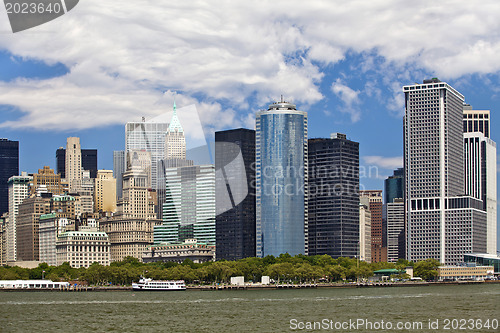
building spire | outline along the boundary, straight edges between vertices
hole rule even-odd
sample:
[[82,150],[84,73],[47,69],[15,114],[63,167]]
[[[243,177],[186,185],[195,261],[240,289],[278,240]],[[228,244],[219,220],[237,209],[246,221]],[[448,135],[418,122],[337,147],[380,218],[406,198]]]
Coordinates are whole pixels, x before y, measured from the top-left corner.
[[179,120],[177,114],[175,99],[174,98],[173,109],[173,115],[169,125],[168,131],[171,132],[183,132],[183,129]]

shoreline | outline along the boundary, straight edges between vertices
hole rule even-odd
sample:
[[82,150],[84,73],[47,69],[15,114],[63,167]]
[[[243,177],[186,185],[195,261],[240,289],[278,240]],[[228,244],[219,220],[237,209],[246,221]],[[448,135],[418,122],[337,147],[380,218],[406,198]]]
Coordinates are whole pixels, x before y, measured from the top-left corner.
[[[186,286],[186,291],[216,291],[239,290],[269,290],[292,289],[316,289],[320,288],[337,289],[370,288],[384,288],[407,287],[423,287],[449,285],[472,285],[495,284],[500,284],[500,280],[493,280],[489,281],[464,281],[430,282],[400,282],[390,283],[386,282],[382,283],[353,283],[349,284],[343,283],[300,284],[263,285],[246,285],[242,286],[232,285],[212,285]],[[0,292],[33,292],[31,291],[40,292],[90,292],[134,291],[131,286],[112,286],[108,287],[102,286],[71,286],[70,288],[64,289],[43,289],[39,288],[35,289],[7,288],[0,289]]]

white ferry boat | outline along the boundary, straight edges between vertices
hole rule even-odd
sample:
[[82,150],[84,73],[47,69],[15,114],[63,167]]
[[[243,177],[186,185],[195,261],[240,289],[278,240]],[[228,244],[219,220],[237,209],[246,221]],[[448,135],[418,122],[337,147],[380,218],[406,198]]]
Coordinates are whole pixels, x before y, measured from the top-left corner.
[[141,277],[138,283],[132,283],[132,287],[134,291],[175,291],[186,290],[185,284],[183,280],[177,280],[167,281],[155,280],[148,278]]

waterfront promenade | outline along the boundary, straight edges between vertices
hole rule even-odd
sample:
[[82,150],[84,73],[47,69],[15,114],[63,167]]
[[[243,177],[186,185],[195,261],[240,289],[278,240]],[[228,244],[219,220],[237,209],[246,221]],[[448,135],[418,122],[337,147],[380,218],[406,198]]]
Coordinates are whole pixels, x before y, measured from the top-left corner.
[[[489,281],[463,281],[441,282],[397,282],[363,283],[338,283],[296,284],[276,284],[264,285],[258,284],[232,285],[228,284],[210,285],[187,285],[186,290],[191,291],[245,290],[266,290],[289,289],[313,289],[311,288],[340,289],[367,288],[385,288],[408,287],[424,287],[435,286],[460,285],[500,284],[500,280],[493,280]],[[132,291],[132,286],[98,286],[72,285],[67,288],[57,289],[46,289],[40,288],[36,289],[4,288],[0,288],[0,291],[8,292],[9,291],[44,291],[67,292],[85,292],[94,291],[98,292],[126,291]]]

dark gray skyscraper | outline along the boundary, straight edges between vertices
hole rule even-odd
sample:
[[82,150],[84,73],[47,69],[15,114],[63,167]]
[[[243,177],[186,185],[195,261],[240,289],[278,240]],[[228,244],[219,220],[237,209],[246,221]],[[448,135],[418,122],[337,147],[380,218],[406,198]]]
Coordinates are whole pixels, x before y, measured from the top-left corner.
[[11,141],[7,139],[0,139],[0,217],[4,213],[9,211],[8,179],[12,176],[19,175],[19,141]]
[[[82,169],[90,171],[90,178],[96,178],[97,174],[98,167],[97,162],[97,149],[81,149],[81,161]],[[66,159],[66,148],[59,148],[56,152],[56,173],[61,174],[61,178],[66,178],[66,169],[65,165]]]
[[[215,132],[216,202],[216,259],[235,260],[256,256],[255,231],[256,233],[255,213],[255,131],[242,128],[224,131]],[[226,196],[229,196],[230,207],[226,207]],[[237,159],[240,154],[244,163],[238,163]],[[237,198],[245,198],[240,203]]]
[[348,140],[344,134],[334,133],[331,139],[310,139],[308,143],[309,159],[308,244],[308,255],[321,255],[325,254],[335,257],[354,257],[358,254],[359,234],[359,143]]
[[123,174],[125,173],[126,169],[125,155],[125,151],[121,150],[123,151],[114,151],[113,154],[113,176],[116,180],[116,189],[117,199],[118,199],[122,198],[123,184]]

